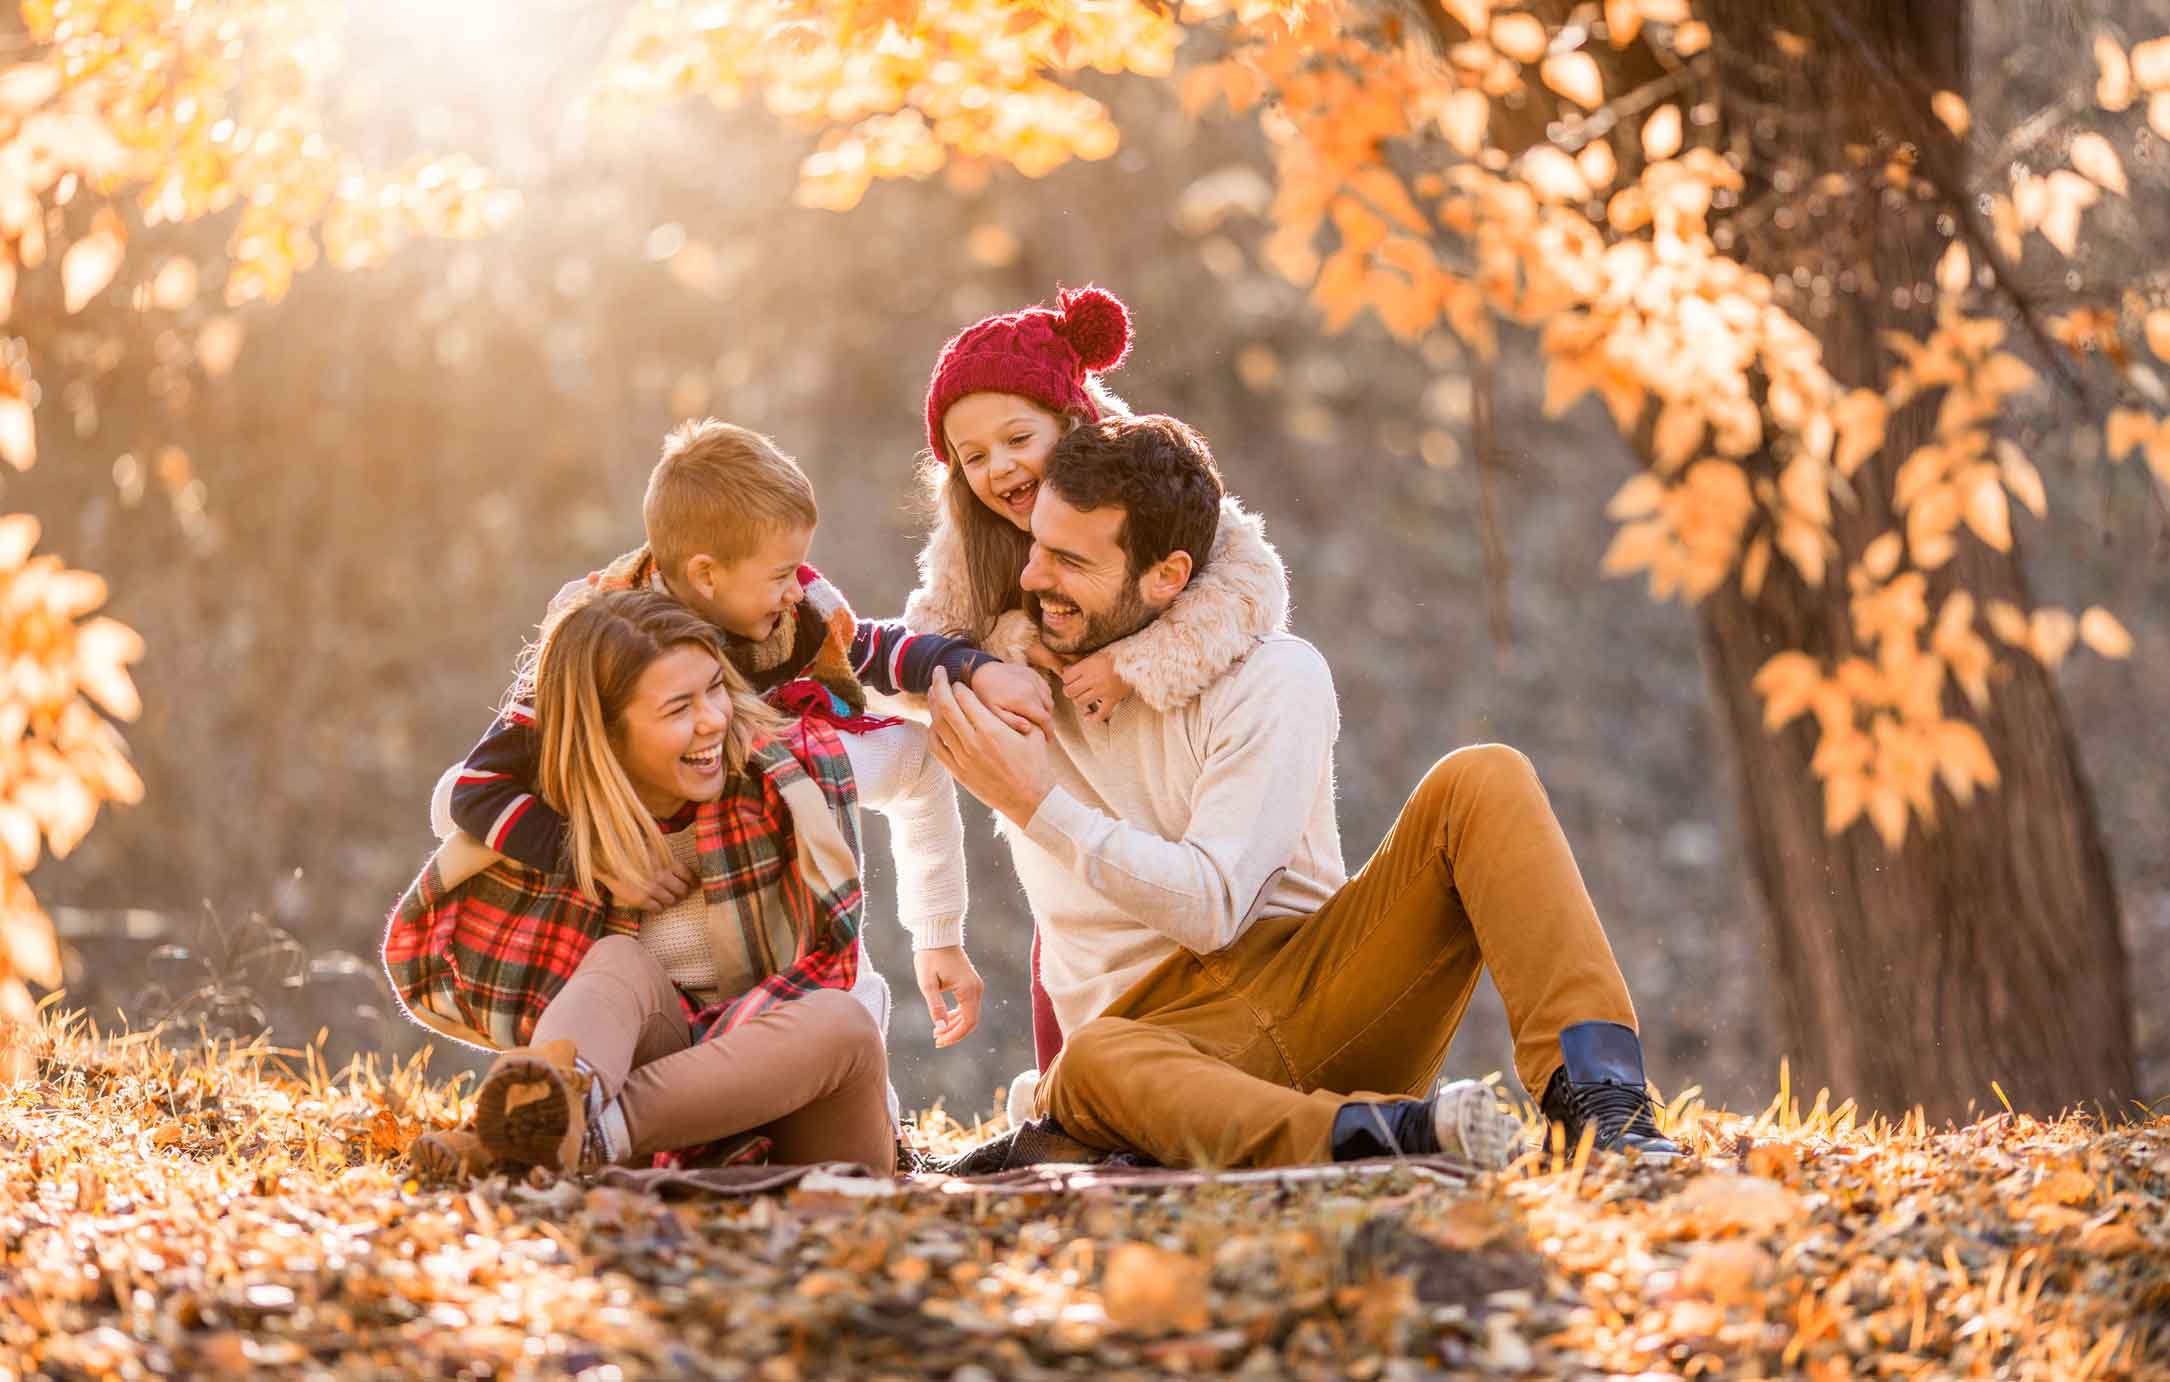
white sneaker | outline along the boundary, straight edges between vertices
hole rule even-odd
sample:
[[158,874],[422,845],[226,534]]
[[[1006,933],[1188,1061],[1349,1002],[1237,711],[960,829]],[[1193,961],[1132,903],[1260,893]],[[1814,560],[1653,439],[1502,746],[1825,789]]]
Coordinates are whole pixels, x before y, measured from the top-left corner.
[[1487,1170],[1503,1167],[1517,1155],[1522,1139],[1522,1124],[1505,1106],[1494,1089],[1477,1080],[1461,1079],[1440,1083],[1431,1096],[1433,1130],[1442,1153],[1461,1157]]
[[1012,1126],[1020,1126],[1035,1117],[1035,1095],[1040,1076],[1037,1068],[1028,1068],[1013,1078],[1008,1087],[1005,1103],[1006,1114]]

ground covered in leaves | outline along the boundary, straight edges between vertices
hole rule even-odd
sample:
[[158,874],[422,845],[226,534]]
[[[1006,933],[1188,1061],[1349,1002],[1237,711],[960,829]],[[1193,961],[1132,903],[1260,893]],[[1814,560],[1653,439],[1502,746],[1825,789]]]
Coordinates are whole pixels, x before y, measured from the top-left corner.
[[[1470,1180],[1419,1168],[1161,1189],[1021,1193],[929,1179],[890,1186],[827,1177],[767,1197],[667,1199],[569,1180],[424,1187],[405,1178],[398,1158],[417,1131],[455,1118],[460,1088],[430,1082],[422,1070],[326,1072],[311,1056],[250,1048],[178,1053],[144,1035],[109,1041],[49,1028],[40,1078],[0,1093],[0,1373],[74,1378],[171,1374],[796,1377],[1103,1377],[1225,1372],[1254,1377],[1527,1374],[2142,1376],[2170,1369],[2170,1118],[2118,1127],[2002,1115],[1956,1131],[1857,1122],[1850,1109],[1778,1099],[1758,1117],[1723,1114],[1677,1099],[1667,1117],[1698,1155],[1668,1170],[1536,1153],[1498,1177]],[[919,1135],[953,1143],[967,1132],[936,1116]]]

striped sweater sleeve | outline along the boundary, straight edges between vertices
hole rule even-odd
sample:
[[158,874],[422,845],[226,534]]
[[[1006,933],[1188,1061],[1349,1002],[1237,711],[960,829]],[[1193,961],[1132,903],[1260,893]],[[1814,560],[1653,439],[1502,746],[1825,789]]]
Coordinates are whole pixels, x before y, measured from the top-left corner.
[[979,665],[999,660],[963,639],[936,634],[912,632],[902,620],[858,620],[852,641],[851,654],[854,673],[865,687],[882,695],[925,694],[931,687],[935,668],[944,668],[953,682],[968,684]]
[[532,709],[516,704],[501,714],[463,762],[449,794],[453,824],[495,851],[529,867],[549,874],[563,866],[567,834],[565,820],[534,791],[540,749]]

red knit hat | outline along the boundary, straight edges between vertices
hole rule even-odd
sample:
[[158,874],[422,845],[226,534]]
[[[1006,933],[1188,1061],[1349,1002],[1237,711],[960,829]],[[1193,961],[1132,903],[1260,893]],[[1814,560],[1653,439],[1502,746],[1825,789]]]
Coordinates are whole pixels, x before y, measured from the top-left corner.
[[1035,305],[1010,314],[988,317],[954,336],[940,354],[927,391],[926,414],[929,442],[936,456],[947,456],[941,420],[952,405],[971,393],[987,391],[1021,395],[1057,413],[1075,409],[1095,419],[1101,411],[1084,384],[1087,374],[1113,370],[1126,357],[1131,339],[1130,315],[1122,302],[1106,290],[1090,286],[1059,292],[1056,309]]

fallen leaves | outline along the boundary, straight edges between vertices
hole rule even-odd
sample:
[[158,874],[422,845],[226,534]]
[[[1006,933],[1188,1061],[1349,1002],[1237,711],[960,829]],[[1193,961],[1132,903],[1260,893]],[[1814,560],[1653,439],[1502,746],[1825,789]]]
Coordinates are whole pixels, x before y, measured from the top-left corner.
[[[420,1068],[293,1073],[264,1046],[179,1054],[142,1037],[100,1042],[45,1027],[38,1079],[0,1095],[0,1224],[12,1253],[0,1290],[0,1356],[24,1374],[317,1372],[325,1376],[551,1371],[762,1378],[1158,1376],[1173,1372],[1356,1376],[1589,1373],[2055,1375],[2150,1372],[2170,1364],[2170,1340],[2134,1325],[2170,1291],[2170,1119],[2113,1129],[2008,1116],[1941,1132],[1778,1101],[1753,1120],[1679,1099],[1666,1120],[1697,1156],[1676,1169],[1539,1156],[1474,1187],[1411,1167],[1289,1181],[1231,1178],[1156,1190],[991,1188],[929,1178],[877,1195],[847,1193],[833,1176],[780,1196],[675,1200],[572,1179],[502,1180],[426,1189],[405,1180],[397,1155],[418,1132],[458,1118],[462,1085],[429,1082]],[[968,1131],[933,1118],[915,1136],[954,1141]]]

